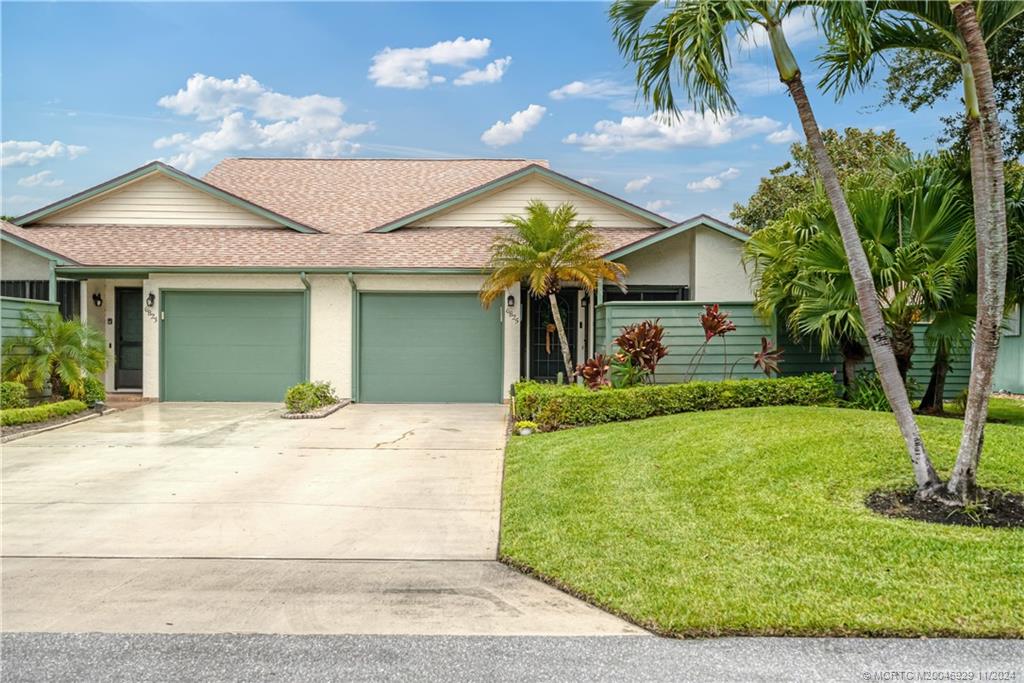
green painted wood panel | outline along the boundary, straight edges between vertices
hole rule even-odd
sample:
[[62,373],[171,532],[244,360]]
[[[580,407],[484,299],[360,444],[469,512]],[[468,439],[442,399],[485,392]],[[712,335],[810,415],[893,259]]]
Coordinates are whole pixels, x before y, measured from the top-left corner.
[[1016,393],[1024,393],[1024,337],[1019,334],[1014,335],[1004,334],[1000,344],[993,384],[994,390]]
[[[595,312],[597,350],[606,353],[616,350],[613,341],[623,326],[646,319],[659,319],[665,330],[663,341],[670,353],[659,364],[656,378],[659,383],[681,382],[687,379],[687,369],[695,353],[704,341],[704,332],[698,321],[705,304],[697,302],[613,302],[599,305]],[[764,377],[763,373],[753,368],[753,354],[761,349],[761,337],[774,338],[774,328],[760,320],[749,303],[721,304],[721,309],[728,312],[737,329],[725,338],[715,338],[708,345],[702,360],[697,366],[692,379],[714,381],[720,380],[729,372],[734,379]]]
[[160,294],[163,314],[161,348],[161,396],[164,401],[282,401],[286,388],[304,380],[306,344],[305,304],[302,292],[211,291],[165,291]]
[[497,306],[485,311],[474,293],[361,293],[358,348],[359,401],[385,403],[439,403],[456,402],[496,403],[502,400],[502,327]]
[[[0,297],[0,348],[5,347],[8,339],[28,336],[31,330],[23,324],[22,314],[26,311],[33,311],[39,314],[51,312],[55,313],[59,312],[59,304],[36,300],[24,299],[13,297]],[[17,347],[13,347],[10,352],[16,355],[25,352]],[[49,396],[50,390],[48,386],[38,395],[43,396]]]

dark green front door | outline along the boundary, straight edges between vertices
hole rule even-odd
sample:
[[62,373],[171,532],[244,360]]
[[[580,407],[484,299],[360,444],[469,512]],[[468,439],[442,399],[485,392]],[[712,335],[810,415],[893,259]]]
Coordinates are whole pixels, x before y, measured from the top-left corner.
[[142,321],[143,309],[141,288],[115,288],[115,389],[141,389],[143,360],[143,328]]
[[304,296],[302,292],[165,291],[161,293],[162,329],[161,352],[161,396],[164,401],[282,401],[286,388],[305,379],[306,328]]
[[358,399],[365,402],[423,403],[468,402],[496,403],[501,401],[502,369],[502,327],[497,306],[484,311],[475,293],[362,293],[360,297],[358,344]]

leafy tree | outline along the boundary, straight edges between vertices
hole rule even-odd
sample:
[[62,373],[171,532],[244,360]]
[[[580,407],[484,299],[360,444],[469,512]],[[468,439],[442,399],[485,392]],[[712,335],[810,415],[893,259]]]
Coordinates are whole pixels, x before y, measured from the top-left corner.
[[787,42],[782,21],[807,6],[819,9],[818,19],[832,42],[841,37],[855,53],[869,50],[868,19],[863,2],[823,2],[772,0],[675,0],[666,7],[657,0],[616,0],[610,9],[614,35],[621,53],[636,66],[636,79],[641,93],[658,111],[677,112],[674,88],[680,84],[697,111],[719,115],[736,112],[737,106],[729,88],[730,42],[733,32],[766,31],[777,71],[796,107],[806,139],[835,219],[849,266],[865,335],[887,398],[893,410],[913,468],[918,488],[922,493],[934,490],[941,482],[929,458],[897,366],[869,264],[834,165],[826,147],[805,88],[799,66]]
[[22,314],[22,321],[31,333],[27,336],[11,338],[4,344],[3,375],[6,379],[20,382],[40,392],[48,381],[54,394],[80,398],[85,394],[85,376],[101,374],[106,366],[105,340],[101,332],[76,320],[65,320],[58,312],[40,313],[27,311]]
[[[791,160],[770,170],[767,177],[762,178],[756,190],[746,204],[736,203],[730,215],[740,225],[750,231],[759,230],[772,221],[782,218],[787,209],[807,202],[814,195],[814,184],[820,181],[810,149],[806,144],[798,142],[790,146]],[[844,187],[869,183],[877,185],[892,176],[885,162],[891,156],[909,153],[909,148],[896,136],[895,131],[878,132],[847,127],[842,134],[831,128],[821,132],[825,145],[840,181]]]
[[618,284],[627,271],[624,265],[601,258],[604,248],[590,221],[579,221],[574,207],[567,201],[553,210],[544,202],[535,200],[528,204],[525,216],[507,216],[503,222],[513,229],[511,233],[497,237],[492,246],[488,268],[492,270],[481,287],[480,299],[487,307],[509,288],[525,281],[531,296],[548,298],[559,337],[567,379],[574,374],[567,338],[556,297],[564,282],[575,282],[592,293],[601,279]]

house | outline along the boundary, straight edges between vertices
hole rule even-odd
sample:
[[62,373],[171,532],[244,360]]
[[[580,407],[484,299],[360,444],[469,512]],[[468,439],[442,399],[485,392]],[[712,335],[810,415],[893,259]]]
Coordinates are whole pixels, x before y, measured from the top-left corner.
[[[522,377],[553,380],[563,365],[548,303],[535,301],[517,287],[509,290],[500,305],[484,310],[477,297],[493,237],[503,230],[502,217],[521,212],[530,200],[573,203],[581,218],[592,220],[611,257],[629,266],[628,291],[603,286],[594,295],[568,286],[557,295],[576,362],[608,345],[622,316],[646,317],[646,307],[657,305],[657,316],[676,311],[688,335],[695,326],[697,302],[730,302],[750,323],[745,341],[737,341],[734,353],[756,344],[769,327],[753,319],[749,282],[739,259],[745,233],[705,215],[679,223],[551,170],[546,162],[522,159],[323,159],[233,158],[222,161],[201,180],[157,161],[3,224],[2,275],[4,296],[56,299],[65,315],[77,316],[104,331],[112,359],[105,380],[108,391],[136,392],[164,400],[280,401],[285,388],[306,378],[331,381],[340,395],[367,402],[495,402],[508,398],[510,385]],[[687,359],[676,354],[677,373]]]

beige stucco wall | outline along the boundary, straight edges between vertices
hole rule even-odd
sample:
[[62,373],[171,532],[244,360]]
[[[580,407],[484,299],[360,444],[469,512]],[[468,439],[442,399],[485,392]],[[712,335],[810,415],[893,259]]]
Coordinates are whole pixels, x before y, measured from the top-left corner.
[[753,297],[748,276],[741,262],[743,242],[712,229],[701,227],[694,230],[693,269],[693,300],[709,302],[724,301],[752,301]]
[[693,287],[691,266],[694,238],[694,234],[691,230],[656,243],[639,251],[617,259],[630,269],[625,281],[627,285],[667,285],[678,286],[687,285]]
[[0,279],[7,280],[49,280],[49,260],[28,251],[17,245],[4,241],[0,241]]

